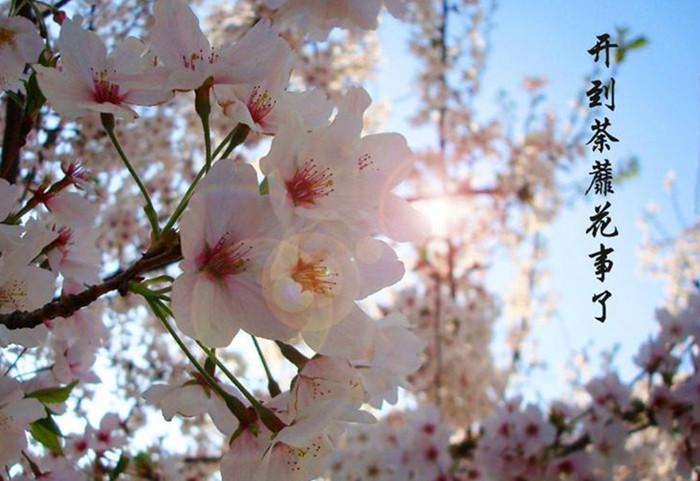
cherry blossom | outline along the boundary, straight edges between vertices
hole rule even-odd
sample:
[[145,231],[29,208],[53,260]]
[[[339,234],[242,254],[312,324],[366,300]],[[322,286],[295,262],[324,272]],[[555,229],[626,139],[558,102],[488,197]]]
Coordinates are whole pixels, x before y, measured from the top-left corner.
[[26,437],[24,431],[28,429],[29,424],[45,416],[45,411],[40,402],[35,399],[25,399],[20,383],[3,374],[0,378],[0,434],[0,466],[6,466],[11,465],[19,459],[21,451],[27,447]]
[[148,76],[153,67],[153,59],[142,42],[132,37],[126,39],[108,55],[103,41],[93,32],[82,28],[82,17],[77,16],[71,20],[64,21],[58,43],[58,48],[61,53],[61,61],[60,68],[52,68],[36,65],[37,76],[41,90],[55,110],[63,116],[70,118],[80,117],[92,112],[110,114],[127,119],[134,119],[138,115],[129,105],[155,105],[166,101],[170,96],[170,92],[164,89]]
[[155,24],[151,33],[151,47],[162,67],[166,88],[173,90],[188,90],[200,88],[208,78],[212,78],[213,85],[224,84],[249,84],[262,81],[282,64],[284,65],[289,54],[289,47],[267,20],[261,20],[235,43],[219,48],[213,48],[200,28],[198,19],[187,4],[181,0],[159,0],[154,7]]
[[144,398],[161,409],[165,419],[170,420],[176,415],[187,417],[197,416],[208,413],[219,430],[223,433],[229,435],[233,434],[238,425],[238,421],[229,410],[224,400],[210,390],[206,384],[193,380],[181,385],[155,384],[143,393]]
[[352,310],[359,291],[359,276],[349,251],[345,246],[331,237],[315,233],[301,233],[283,239],[272,253],[263,273],[263,292],[270,307],[278,319],[296,330],[321,331],[339,322]]
[[290,122],[275,136],[269,154],[260,160],[261,170],[267,175],[273,207],[281,222],[295,226],[307,226],[322,222],[341,222],[358,237],[368,234],[381,233],[400,241],[420,239],[427,231],[427,223],[423,216],[406,202],[390,191],[412,170],[412,154],[403,137],[397,134],[386,134],[361,137],[363,113],[371,102],[365,89],[354,88],[349,90],[338,106],[338,113],[330,126],[308,132],[300,122]]
[[22,77],[26,65],[36,62],[44,46],[43,42],[35,25],[28,19],[18,16],[0,17],[0,90],[17,90],[21,85],[19,81]]
[[290,339],[293,331],[278,322],[263,298],[260,278],[263,266],[275,245],[275,233],[269,224],[273,216],[267,198],[260,195],[254,169],[248,165],[236,166],[232,161],[219,161],[198,187],[181,222],[182,249],[184,260],[181,265],[184,272],[173,284],[173,308],[178,327],[186,334],[213,347],[226,347],[241,328],[253,334],[272,339]]
[[295,21],[303,31],[307,32],[313,39],[320,40],[325,39],[334,27],[349,28],[357,28],[367,30],[377,29],[377,18],[384,4],[392,15],[399,17],[404,14],[404,0],[351,0],[347,1],[337,0],[326,1],[322,0],[268,0],[268,4],[273,8],[280,8],[278,15],[283,20],[291,19]]

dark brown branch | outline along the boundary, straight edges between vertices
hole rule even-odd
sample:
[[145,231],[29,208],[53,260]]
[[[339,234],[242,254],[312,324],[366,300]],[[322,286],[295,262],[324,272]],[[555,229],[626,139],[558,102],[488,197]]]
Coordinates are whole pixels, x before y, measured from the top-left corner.
[[[7,98],[5,121],[5,128],[2,146],[2,154],[0,162],[0,176],[12,184],[16,183],[17,178],[19,174],[20,152],[26,143],[26,140],[34,125],[32,118],[27,115],[22,106],[18,105],[14,100]],[[26,3],[17,14],[33,21],[31,9],[29,3]]]
[[0,316],[0,324],[4,325],[9,329],[30,328],[38,326],[45,321],[59,317],[68,317],[80,309],[89,305],[103,295],[118,290],[122,295],[126,293],[129,281],[134,280],[146,273],[163,268],[182,259],[179,243],[176,245],[162,248],[155,251],[146,253],[143,257],[126,270],[119,271],[106,278],[102,283],[92,286],[77,294],[65,295],[56,299],[40,308],[33,311],[16,311]]

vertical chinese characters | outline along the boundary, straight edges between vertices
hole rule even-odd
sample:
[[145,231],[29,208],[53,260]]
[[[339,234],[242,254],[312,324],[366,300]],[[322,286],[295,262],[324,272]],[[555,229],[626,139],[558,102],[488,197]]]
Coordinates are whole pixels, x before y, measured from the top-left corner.
[[[614,179],[613,166],[608,158],[594,161],[589,174],[591,181],[584,195],[593,195],[606,198],[604,202],[594,205],[594,213],[590,217],[585,233],[593,238],[602,237],[596,249],[588,255],[593,264],[594,274],[597,280],[604,284],[607,276],[615,266],[612,257],[615,249],[605,244],[605,238],[617,237],[619,232],[613,221],[611,211],[612,204],[607,200],[608,196],[614,194]],[[606,109],[611,112],[615,112],[615,90],[616,84],[613,76],[608,79],[591,79],[591,86],[586,92],[589,109]],[[612,123],[609,116],[595,117],[591,126],[592,134],[586,145],[590,146],[592,152],[604,155],[611,151],[611,146],[620,141],[612,132]],[[595,63],[602,62],[609,70],[611,52],[618,48],[618,44],[611,42],[609,33],[597,35],[595,44],[587,52],[592,56]],[[612,293],[604,288],[592,295],[592,302],[599,304],[599,314],[593,318],[602,323],[607,320],[607,301],[612,297]]]

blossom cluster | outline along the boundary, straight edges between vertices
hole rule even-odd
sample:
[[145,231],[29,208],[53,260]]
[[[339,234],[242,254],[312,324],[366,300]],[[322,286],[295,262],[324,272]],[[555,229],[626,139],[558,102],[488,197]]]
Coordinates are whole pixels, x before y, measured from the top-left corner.
[[[54,352],[49,375],[37,374],[24,406],[14,406],[22,397],[22,387],[7,388],[7,431],[15,434],[4,451],[3,465],[18,463],[30,423],[33,437],[56,454],[62,452],[60,438],[36,436],[34,425],[41,419],[53,425],[54,410],[41,411],[41,405],[63,404],[74,385],[99,382],[93,370],[96,354],[107,334],[102,321],[88,304],[110,290],[141,295],[198,369],[183,384],[155,384],[142,395],[168,418],[209,414],[231,445],[221,464],[224,479],[311,479],[320,474],[324,461],[347,422],[369,422],[375,418],[361,406],[397,400],[397,388],[418,366],[422,344],[399,313],[374,321],[357,302],[401,279],[405,269],[388,241],[417,241],[427,229],[424,218],[392,190],[412,169],[412,152],[400,134],[361,135],[370,95],[356,86],[330,101],[322,90],[291,91],[292,49],[277,26],[298,21],[318,38],[335,26],[374,28],[382,2],[367,2],[370,8],[349,22],[347,12],[312,1],[274,5],[272,17],[259,19],[235,41],[212,47],[191,8],[181,0],[158,0],[153,7],[153,21],[145,40],[125,37],[111,51],[80,15],[54,14],[61,28],[54,50],[47,49],[34,24],[25,17],[11,16],[2,24],[3,88],[41,96],[62,121],[104,130],[132,178],[109,179],[124,186],[137,185],[150,226],[150,241],[141,247],[142,257],[132,267],[100,280],[101,264],[94,227],[96,219],[123,230],[116,245],[128,244],[139,221],[116,217],[87,200],[82,190],[98,201],[108,192],[76,162],[68,163],[59,182],[47,180],[28,197],[6,181],[1,184],[4,225],[2,251],[2,313],[18,317],[36,314],[40,322],[1,327],[2,344],[33,348],[50,345]],[[205,143],[203,165],[169,218],[158,214],[168,203],[154,202],[147,187],[120,142],[116,127],[135,121],[144,108],[176,102],[188,90],[195,93],[194,109],[201,122]],[[271,391],[271,398],[261,403],[244,388],[213,353],[230,345],[240,330],[276,342],[298,371],[287,392]],[[104,452],[122,448],[119,442],[111,443],[113,429],[127,429],[110,413],[94,436],[90,431],[67,442],[65,456],[80,466],[90,448],[101,461]],[[259,160],[259,168],[226,157],[250,134],[273,137],[268,153]],[[212,151],[209,118],[213,107],[219,108],[229,126],[220,149]],[[25,472],[40,478],[65,475],[61,463],[36,463],[26,456]],[[165,256],[152,270],[167,268],[171,275],[155,276],[152,285],[137,269]],[[199,345],[207,357],[206,370],[192,356],[187,345]],[[288,344],[302,341],[317,354],[309,358]],[[172,316],[179,330],[194,342],[183,342],[167,321]],[[234,386],[218,379],[219,370]],[[399,2],[390,2],[395,14]]]

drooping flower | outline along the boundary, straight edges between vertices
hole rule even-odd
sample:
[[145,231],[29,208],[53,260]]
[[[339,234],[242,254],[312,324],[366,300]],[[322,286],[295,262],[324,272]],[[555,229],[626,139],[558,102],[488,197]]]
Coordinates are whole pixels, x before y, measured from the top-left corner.
[[131,37],[124,40],[108,55],[103,41],[94,32],[84,29],[81,25],[83,17],[77,16],[70,20],[64,20],[58,42],[58,46],[61,56],[59,68],[52,68],[36,65],[37,77],[41,89],[54,109],[60,114],[68,118],[77,118],[93,112],[112,114],[120,118],[134,119],[137,115],[130,105],[156,105],[169,99],[171,94],[170,90],[163,88],[154,74],[153,58],[141,41]]
[[341,401],[347,404],[348,415],[352,420],[367,414],[367,421],[373,421],[374,417],[368,413],[361,414],[357,412],[365,401],[365,393],[360,375],[347,360],[328,356],[317,356],[306,362],[292,382],[289,395],[289,404],[288,411],[292,415],[331,400]]
[[[274,435],[258,420],[254,426],[243,429],[232,442],[229,450],[222,459],[221,472],[224,481],[260,481],[277,480],[306,481],[317,478],[322,474],[326,459],[332,451],[338,438],[344,429],[336,419],[348,410],[346,404],[340,401],[329,400],[315,405],[310,409],[299,412],[293,417],[283,409],[276,410],[277,415],[289,425]],[[272,400],[273,404],[286,404],[286,396],[282,395]]]
[[212,78],[213,85],[224,84],[252,84],[262,81],[278,68],[280,64],[285,64],[290,53],[289,47],[267,20],[261,20],[247,32],[234,44],[220,48],[213,48],[199,26],[199,21],[188,5],[180,0],[159,0],[154,7],[155,24],[151,36],[151,46],[164,72],[165,88],[172,90],[189,90],[196,89],[204,84],[207,79]]
[[161,409],[164,418],[169,421],[176,415],[187,417],[197,416],[208,413],[216,426],[222,433],[231,436],[239,424],[222,398],[211,390],[206,384],[197,380],[192,380],[180,385],[155,384],[143,393],[144,398]]
[[36,62],[43,48],[43,41],[39,34],[35,25],[26,18],[18,16],[0,18],[0,90],[16,90],[20,85],[20,80],[24,71],[26,64]]
[[184,260],[181,265],[184,272],[175,282],[173,288],[173,309],[178,327],[186,334],[212,347],[226,347],[241,327],[252,334],[271,339],[289,339],[294,332],[277,320],[263,298],[260,277],[263,266],[276,243],[271,223],[274,219],[267,198],[260,195],[254,169],[249,165],[236,166],[232,161],[219,161],[199,186],[181,222],[181,241]]

